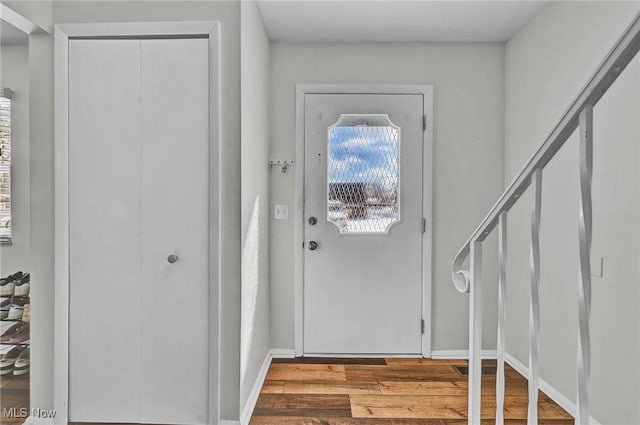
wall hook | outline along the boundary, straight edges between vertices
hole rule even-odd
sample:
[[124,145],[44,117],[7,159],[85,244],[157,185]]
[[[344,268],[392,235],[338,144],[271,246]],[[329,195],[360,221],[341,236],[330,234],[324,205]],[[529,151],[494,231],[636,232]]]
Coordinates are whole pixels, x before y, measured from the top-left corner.
[[295,161],[293,160],[277,159],[270,159],[269,162],[269,168],[271,169],[275,166],[279,166],[283,174],[287,174],[290,166],[294,165]]

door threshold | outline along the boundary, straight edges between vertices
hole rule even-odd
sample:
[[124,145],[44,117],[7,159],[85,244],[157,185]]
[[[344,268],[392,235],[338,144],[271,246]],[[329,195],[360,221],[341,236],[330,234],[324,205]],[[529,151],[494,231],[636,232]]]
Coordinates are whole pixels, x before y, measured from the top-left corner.
[[367,353],[359,354],[351,354],[329,353],[303,353],[301,357],[316,358],[423,358],[422,354],[417,353],[409,354],[365,354]]

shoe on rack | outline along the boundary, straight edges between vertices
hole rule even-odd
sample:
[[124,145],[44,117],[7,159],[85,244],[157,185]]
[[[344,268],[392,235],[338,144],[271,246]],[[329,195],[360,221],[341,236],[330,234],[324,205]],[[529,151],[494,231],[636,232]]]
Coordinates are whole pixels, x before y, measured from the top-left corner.
[[11,300],[8,296],[7,298],[0,298],[0,319],[6,319],[9,313],[11,304]]
[[30,291],[30,273],[23,273],[21,278],[15,281],[14,286],[14,296],[28,296]]
[[14,296],[11,300],[11,306],[8,315],[6,319],[11,320],[21,320],[24,312],[24,305],[31,303],[29,297],[22,297]]
[[27,348],[19,354],[14,364],[13,374],[16,376],[28,374],[30,367],[30,350],[31,349]]
[[30,323],[30,304],[25,304],[24,306],[24,310],[22,318],[22,322],[26,323]]
[[18,272],[5,278],[0,279],[0,296],[4,297],[7,296],[12,296],[14,293],[15,281],[21,278],[23,274],[21,271]]
[[6,375],[13,374],[15,364],[19,356],[26,348],[21,346],[15,346],[3,355],[0,359],[0,375]]
[[30,328],[29,324],[25,323],[23,323],[23,327],[18,330],[9,338],[8,343],[11,344],[19,344],[29,340],[30,338]]
[[3,343],[8,343],[11,338],[12,337],[17,334],[21,332],[25,325],[23,322],[17,322],[11,326],[1,335],[0,336],[0,342]]

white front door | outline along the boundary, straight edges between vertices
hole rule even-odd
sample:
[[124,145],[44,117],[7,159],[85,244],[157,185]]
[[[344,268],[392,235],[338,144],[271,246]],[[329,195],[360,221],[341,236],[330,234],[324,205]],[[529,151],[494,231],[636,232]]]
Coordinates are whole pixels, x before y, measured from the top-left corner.
[[392,354],[419,355],[422,350],[422,336],[423,168],[423,95],[363,94],[305,94],[305,108],[304,301],[304,324],[303,349],[305,354]]
[[209,380],[209,52],[208,39],[148,39],[144,40],[74,39],[69,41],[69,320],[69,420],[76,422],[132,422],[162,424],[208,424]]

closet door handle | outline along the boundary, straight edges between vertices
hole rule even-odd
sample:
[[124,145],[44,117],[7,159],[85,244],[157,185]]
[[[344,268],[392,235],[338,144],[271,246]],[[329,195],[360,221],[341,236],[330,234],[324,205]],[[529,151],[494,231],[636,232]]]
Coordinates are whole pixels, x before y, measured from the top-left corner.
[[172,254],[167,257],[167,259],[168,263],[172,264],[177,262],[179,259],[180,258],[176,255]]

